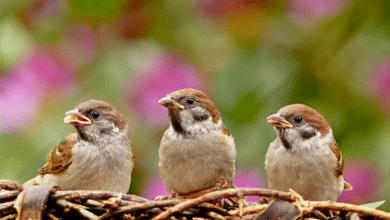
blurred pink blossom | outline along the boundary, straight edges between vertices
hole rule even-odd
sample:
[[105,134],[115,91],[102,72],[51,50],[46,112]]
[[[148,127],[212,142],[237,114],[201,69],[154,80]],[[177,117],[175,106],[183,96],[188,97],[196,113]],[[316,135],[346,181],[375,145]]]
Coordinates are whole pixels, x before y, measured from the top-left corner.
[[371,202],[375,201],[378,194],[379,189],[383,182],[384,178],[384,174],[380,172],[380,168],[372,162],[366,159],[361,158],[361,159],[355,158],[357,159],[350,160],[345,164],[345,168],[343,174],[344,180],[351,184],[353,186],[353,190],[349,191],[345,191],[339,196],[338,201],[350,203],[355,204],[362,204]]
[[12,75],[10,76],[5,76],[0,79],[0,133],[10,133],[16,130],[21,127],[31,125],[36,119],[38,111],[38,97],[34,95],[34,90],[32,85],[34,84],[34,80],[26,75]]
[[372,94],[381,102],[382,106],[385,110],[387,113],[389,117],[390,115],[390,58],[387,58],[381,62],[375,67],[372,75],[371,88]]
[[[234,182],[235,186],[242,188],[268,188],[267,185],[266,178],[259,172],[253,169],[239,169],[236,174]],[[261,198],[257,196],[246,196],[247,200],[251,202],[257,201]]]
[[23,127],[31,126],[36,120],[40,105],[42,101],[45,97],[53,92],[60,91],[63,95],[69,92],[73,85],[73,77],[69,70],[52,51],[44,49],[36,49],[21,63],[13,67],[8,74],[0,78],[0,129],[1,133],[10,133]]
[[320,21],[326,18],[330,18],[336,16],[349,7],[350,3],[350,0],[291,0],[289,4],[290,17],[291,17],[293,21],[300,25],[305,26],[309,26],[313,25],[316,21]]
[[[234,183],[237,187],[250,188],[266,188],[266,183],[264,179],[260,173],[254,170],[248,169],[241,170],[237,170]],[[149,199],[154,199],[158,196],[170,195],[170,192],[166,190],[166,189],[159,174],[157,174],[148,179],[141,193],[141,197],[142,196]],[[251,196],[247,196],[248,201],[255,201],[259,200],[259,197]]]
[[61,53],[66,60],[72,68],[72,69],[76,69],[86,64],[92,60],[95,56],[97,52],[97,42],[94,31],[89,24],[80,24],[73,27],[66,31],[64,35],[64,38],[60,45],[60,49]]
[[168,94],[177,90],[185,88],[192,88],[202,90],[206,89],[205,83],[202,77],[192,65],[174,56],[167,54],[159,54],[147,60],[146,67],[142,69],[140,73],[131,80],[130,85],[129,98],[128,98],[131,107],[135,108],[136,112],[148,122],[158,126],[163,126],[168,122],[167,117],[167,110],[157,102],[158,100],[164,97]]
[[155,174],[157,175],[152,176],[146,183],[142,189],[142,190],[140,193],[141,196],[146,198],[149,199],[153,200],[157,197],[159,196],[163,196],[170,195],[170,192],[166,189],[162,180],[159,174]]
[[199,6],[201,10],[211,15],[218,16],[219,16],[223,15],[236,8],[240,5],[242,5],[244,1],[240,0],[227,0],[229,1],[223,0],[200,0],[199,2]]

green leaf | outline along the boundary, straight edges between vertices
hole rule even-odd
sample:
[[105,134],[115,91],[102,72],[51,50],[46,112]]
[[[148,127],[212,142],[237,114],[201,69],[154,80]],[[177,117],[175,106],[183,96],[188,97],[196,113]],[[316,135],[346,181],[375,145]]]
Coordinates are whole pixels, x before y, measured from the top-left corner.
[[384,201],[386,200],[381,200],[383,201],[379,201],[365,204],[361,205],[369,208],[371,208],[375,209],[379,207],[386,202]]

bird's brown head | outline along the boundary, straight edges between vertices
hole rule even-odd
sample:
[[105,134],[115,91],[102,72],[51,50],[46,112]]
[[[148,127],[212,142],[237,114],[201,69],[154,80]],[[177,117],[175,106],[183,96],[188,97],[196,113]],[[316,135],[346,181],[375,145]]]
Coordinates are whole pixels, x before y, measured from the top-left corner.
[[114,134],[119,132],[123,132],[127,130],[127,123],[124,117],[111,105],[106,102],[99,100],[92,99],[77,105],[74,109],[67,112],[65,114],[64,122],[69,124],[74,125],[79,134],[82,139],[93,139],[103,134]]
[[185,126],[208,120],[215,124],[219,123],[221,119],[220,115],[213,101],[204,93],[198,90],[194,89],[187,88],[173,92],[169,94],[165,97],[159,100],[159,103],[165,107],[168,108],[171,119],[172,125],[178,132],[183,132],[186,130]]
[[[314,109],[308,106],[301,104],[292,104],[281,108],[277,113],[271,115],[267,118],[267,122],[274,126],[285,145],[288,146],[290,142],[297,138],[296,134],[300,136],[302,140],[309,139],[314,136],[319,132],[321,138],[324,137],[332,131],[330,126],[323,116]],[[287,140],[291,139],[291,141]]]

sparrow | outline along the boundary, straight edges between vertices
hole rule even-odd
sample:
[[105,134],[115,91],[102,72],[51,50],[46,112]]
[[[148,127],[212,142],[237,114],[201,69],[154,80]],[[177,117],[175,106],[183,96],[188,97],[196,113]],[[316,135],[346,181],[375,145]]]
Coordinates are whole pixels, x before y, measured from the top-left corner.
[[105,190],[117,192],[127,193],[129,189],[131,181],[131,175],[134,165],[134,157],[132,151],[130,138],[128,132],[128,126],[124,117],[113,107],[104,101],[91,99],[78,105],[72,110],[66,112],[64,122],[73,125],[77,131],[67,136],[57,147],[51,151],[47,158],[45,165],[39,169],[39,174],[34,178],[26,182],[23,186],[46,184],[54,184],[64,190]]
[[335,140],[331,127],[322,115],[312,108],[302,104],[293,104],[281,108],[276,114],[272,114],[267,118],[267,122],[274,126],[278,137],[271,143],[266,154],[265,167],[267,174],[267,180],[269,188],[282,191],[289,191],[290,188],[297,192],[306,200],[329,200],[336,201],[343,190],[348,190],[353,189],[351,185],[344,181],[343,176],[344,161],[340,150]]
[[203,92],[193,89],[188,88],[173,92],[158,101],[162,105],[167,108],[170,119],[170,125],[163,135],[159,149],[159,170],[164,184],[168,191],[176,193],[180,196],[196,192],[214,187],[224,180],[229,184],[227,185],[232,186],[235,174],[235,166],[236,152],[234,139],[223,124],[220,114],[212,100]]

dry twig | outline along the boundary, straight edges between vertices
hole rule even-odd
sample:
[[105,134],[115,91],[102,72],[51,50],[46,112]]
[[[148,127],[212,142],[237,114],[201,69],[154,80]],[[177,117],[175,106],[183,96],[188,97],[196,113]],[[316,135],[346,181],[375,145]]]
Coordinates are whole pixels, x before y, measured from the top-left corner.
[[0,202],[3,201],[16,198],[20,192],[19,190],[14,190],[12,191],[0,191]]
[[364,206],[356,205],[346,203],[327,201],[310,201],[311,205],[312,205],[313,209],[319,209],[317,210],[323,209],[335,211],[343,211],[357,213],[367,216],[371,216],[375,218],[384,219],[390,219],[390,213],[381,210],[369,208]]
[[55,202],[58,204],[58,205],[63,207],[64,208],[68,208],[77,210],[83,217],[90,219],[98,219],[98,216],[86,210],[87,207],[81,205],[75,204],[72,203],[63,199],[60,199]]
[[14,203],[13,201],[11,202],[0,203],[0,212],[3,212],[9,209],[13,209]]
[[[51,199],[56,199],[54,200],[60,199],[73,200],[77,198],[78,199],[101,199],[103,200],[108,199],[112,197],[119,197],[121,193],[106,191],[100,191],[74,190],[71,190],[67,191],[56,191],[52,196],[51,194]],[[142,203],[146,202],[150,202],[151,200],[138,196],[135,195],[123,194],[122,200],[126,200],[131,201]]]

